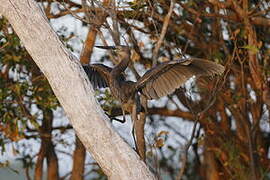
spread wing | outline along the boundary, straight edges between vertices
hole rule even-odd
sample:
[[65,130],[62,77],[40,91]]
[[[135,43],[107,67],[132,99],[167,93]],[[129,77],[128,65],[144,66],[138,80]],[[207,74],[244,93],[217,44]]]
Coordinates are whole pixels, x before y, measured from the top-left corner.
[[184,84],[187,80],[193,76],[209,76],[222,74],[224,71],[224,67],[221,65],[214,62],[208,61],[203,59],[195,58],[191,58],[186,60],[176,60],[163,63],[160,64],[146,72],[138,81],[136,84],[136,89],[141,91],[148,99],[156,99],[169,94],[173,92],[175,89],[180,87],[180,85]]
[[[83,68],[87,75],[90,81],[94,88],[94,89],[101,88],[109,87],[109,81],[110,73],[112,70],[113,69],[109,67],[102,64],[92,64],[90,65],[83,65]],[[125,80],[125,78],[123,74],[122,73],[119,77],[118,76],[119,80]]]

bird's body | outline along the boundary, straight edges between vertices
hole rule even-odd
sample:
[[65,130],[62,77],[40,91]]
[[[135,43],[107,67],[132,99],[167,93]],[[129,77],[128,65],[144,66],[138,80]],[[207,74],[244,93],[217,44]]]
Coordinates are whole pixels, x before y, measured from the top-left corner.
[[123,73],[127,67],[129,63],[129,58],[130,56],[129,51],[126,51],[121,54],[120,52],[120,58],[121,60],[119,64],[114,68],[113,69],[102,64],[84,65],[83,67],[95,89],[98,88],[105,87],[109,87],[112,94],[117,100],[119,100],[122,106],[123,111],[127,111],[130,112],[131,106],[135,101],[135,97],[137,93],[135,88],[134,90],[134,88],[136,83],[132,81],[127,81],[124,76]]
[[133,88],[135,84],[135,82],[129,81],[123,80],[125,81],[118,81],[120,80],[113,78],[115,77],[111,77],[109,80],[109,87],[113,96],[117,99],[122,103],[126,103],[131,99],[134,97],[135,93],[135,89]]

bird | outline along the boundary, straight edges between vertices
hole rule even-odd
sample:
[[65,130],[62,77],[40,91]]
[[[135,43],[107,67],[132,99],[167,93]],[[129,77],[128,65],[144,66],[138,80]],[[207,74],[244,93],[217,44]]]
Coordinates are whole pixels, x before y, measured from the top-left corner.
[[117,55],[121,62],[113,68],[106,66],[102,64],[97,64],[83,65],[83,68],[87,75],[94,88],[94,89],[101,88],[109,87],[113,96],[120,101],[122,105],[126,104],[130,102],[136,102],[135,99],[138,94],[139,93],[143,94],[149,100],[153,99],[157,99],[164,96],[168,95],[172,93],[189,79],[194,76],[196,77],[205,76],[221,75],[224,71],[224,66],[214,62],[203,59],[197,58],[191,58],[174,60],[161,63],[147,71],[137,82],[129,81],[125,80],[124,72],[128,66],[131,61],[130,58],[130,48],[127,46],[120,45],[116,46],[94,46],[103,49],[110,49],[115,50]]
[[130,58],[131,52],[129,46],[119,45],[115,46],[94,46],[98,48],[114,50],[120,61],[116,66],[112,68],[101,64],[95,64],[83,65],[83,68],[94,88],[95,89],[108,87],[115,98],[120,101],[124,120],[125,122],[125,111],[129,112],[132,116],[133,122],[136,118],[136,114],[140,109],[140,96],[142,96],[148,100],[155,99],[171,94],[173,92],[192,77],[221,75],[225,69],[223,65],[203,59],[197,58],[189,58],[173,60],[161,63],[150,69],[141,77],[136,82],[125,80],[124,72],[131,61]]

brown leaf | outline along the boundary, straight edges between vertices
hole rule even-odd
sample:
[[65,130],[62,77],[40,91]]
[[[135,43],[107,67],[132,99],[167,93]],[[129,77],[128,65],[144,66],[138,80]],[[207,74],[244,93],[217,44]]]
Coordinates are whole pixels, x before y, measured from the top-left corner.
[[168,135],[170,133],[167,131],[160,131],[157,136],[158,137],[162,136],[163,135]]
[[162,138],[158,138],[155,143],[155,147],[160,148],[164,146],[164,140]]

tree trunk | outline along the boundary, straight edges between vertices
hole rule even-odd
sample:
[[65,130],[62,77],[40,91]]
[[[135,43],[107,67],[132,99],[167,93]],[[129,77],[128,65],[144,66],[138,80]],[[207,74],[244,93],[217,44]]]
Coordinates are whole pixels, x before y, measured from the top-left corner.
[[78,137],[77,135],[76,138],[76,145],[75,150],[73,154],[73,166],[72,171],[71,180],[83,180],[84,178],[84,171],[85,161],[86,153],[85,148]]
[[98,104],[94,97],[94,92],[78,60],[66,49],[50,26],[47,19],[42,11],[34,0],[0,0],[0,13],[4,15],[9,21],[20,38],[29,53],[47,78],[55,94],[65,111],[78,136],[88,151],[90,151],[93,157],[99,164],[107,176],[111,179],[123,180],[130,179],[156,179],[146,165],[121,137],[115,132],[106,116]]
[[42,180],[43,176],[43,166],[44,160],[46,157],[47,163],[47,179],[54,180],[60,179],[59,178],[58,169],[58,160],[54,147],[52,140],[52,131],[53,117],[53,113],[51,109],[48,109],[39,107],[43,112],[43,117],[42,124],[39,130],[41,141],[40,151],[39,151],[35,170],[34,179],[37,180]]

